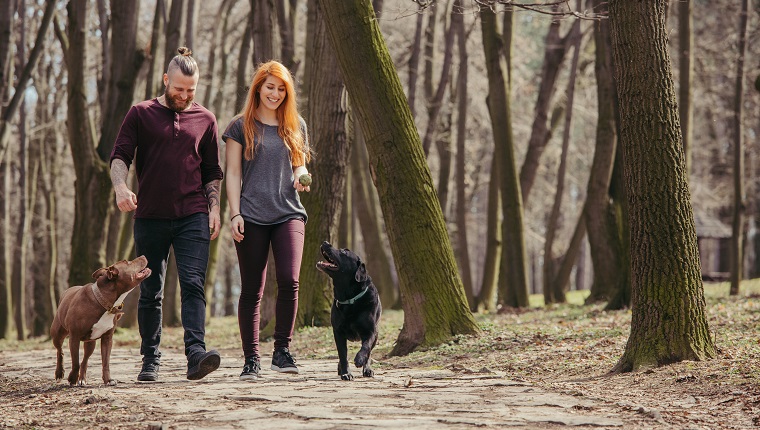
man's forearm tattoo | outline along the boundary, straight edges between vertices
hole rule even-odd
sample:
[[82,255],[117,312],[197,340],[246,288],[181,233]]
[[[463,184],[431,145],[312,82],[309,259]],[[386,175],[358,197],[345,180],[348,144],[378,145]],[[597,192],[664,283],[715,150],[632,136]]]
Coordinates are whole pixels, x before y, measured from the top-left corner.
[[209,203],[209,208],[213,208],[215,206],[220,206],[220,188],[221,180],[214,180],[204,185],[206,195]]
[[126,183],[126,181],[128,174],[128,168],[123,160],[119,159],[114,159],[111,164],[110,173],[111,180],[114,187],[118,185]]

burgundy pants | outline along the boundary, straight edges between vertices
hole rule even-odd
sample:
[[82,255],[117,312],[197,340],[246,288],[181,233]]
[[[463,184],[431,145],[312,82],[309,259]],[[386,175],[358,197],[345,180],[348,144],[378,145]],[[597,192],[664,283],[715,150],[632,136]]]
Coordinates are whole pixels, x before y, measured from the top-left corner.
[[235,243],[239,262],[241,278],[241,293],[239,298],[238,319],[243,351],[246,358],[253,356],[259,357],[260,307],[266,281],[267,263],[270,246],[274,257],[278,289],[275,316],[274,347],[289,347],[295,323],[298,301],[299,276],[304,244],[305,223],[300,219],[294,219],[275,225],[261,225],[245,222],[244,227],[244,240]]

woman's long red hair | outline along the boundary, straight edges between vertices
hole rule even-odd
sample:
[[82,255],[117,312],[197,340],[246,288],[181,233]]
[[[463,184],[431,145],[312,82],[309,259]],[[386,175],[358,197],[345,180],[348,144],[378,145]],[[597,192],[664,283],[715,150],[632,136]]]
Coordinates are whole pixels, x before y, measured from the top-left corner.
[[288,148],[290,153],[292,166],[303,166],[310,158],[310,154],[305,144],[305,137],[302,130],[297,107],[297,100],[292,75],[286,67],[277,61],[270,61],[259,65],[253,77],[245,105],[239,116],[243,117],[243,127],[245,142],[244,156],[246,160],[253,160],[255,152],[254,138],[256,134],[262,135],[256,124],[255,120],[261,120],[257,117],[256,109],[261,102],[259,92],[266,79],[270,76],[275,76],[283,81],[286,89],[286,95],[276,112],[278,120],[278,133]]

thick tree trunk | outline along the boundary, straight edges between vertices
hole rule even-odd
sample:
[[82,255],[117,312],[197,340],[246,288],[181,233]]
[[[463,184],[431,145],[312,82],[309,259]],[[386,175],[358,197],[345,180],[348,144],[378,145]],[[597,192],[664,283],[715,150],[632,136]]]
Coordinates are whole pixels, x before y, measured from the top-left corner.
[[510,56],[511,48],[502,44],[502,40],[497,30],[496,14],[490,9],[482,6],[480,12],[483,41],[489,85],[488,102],[495,144],[495,155],[499,160],[503,219],[502,230],[502,243],[510,245],[503,248],[501,269],[504,274],[507,288],[503,300],[505,305],[515,307],[528,307],[528,299],[525,244],[523,232],[523,206],[514,153],[514,143],[511,124],[510,90],[506,68],[505,58]]
[[332,44],[366,139],[370,160],[370,171],[380,198],[392,251],[398,266],[399,281],[404,309],[404,325],[391,354],[406,354],[421,346],[437,345],[457,334],[477,333],[478,328],[468,307],[454,257],[420,140],[400,82],[369,0],[346,2],[342,0],[320,0]]
[[746,208],[744,184],[744,149],[742,125],[743,109],[743,97],[744,63],[746,52],[746,43],[748,12],[748,0],[741,0],[741,7],[739,31],[737,70],[733,111],[734,152],[733,181],[734,188],[731,251],[731,278],[730,295],[738,295],[741,280],[743,276],[744,244],[745,225],[744,214]]
[[108,233],[108,213],[113,204],[113,195],[108,166],[98,155],[95,149],[95,134],[89,112],[86,92],[85,73],[87,37],[87,0],[73,0],[67,6],[69,19],[68,32],[69,46],[67,53],[68,82],[67,87],[67,127],[76,176],[75,191],[75,218],[71,242],[71,259],[68,285],[81,285],[88,281],[95,270],[105,266],[105,243],[102,239]]
[[304,249],[301,269],[300,284],[304,286],[299,292],[298,325],[329,326],[333,294],[331,278],[316,269],[315,263],[321,259],[320,244],[326,240],[340,247],[349,247],[344,243],[336,243],[339,216],[342,210],[343,198],[346,191],[346,178],[351,145],[351,139],[346,131],[347,99],[341,74],[335,71],[336,58],[328,37],[324,16],[319,4],[315,4],[316,10],[314,32],[310,34],[312,57],[313,63],[309,65],[310,75],[308,119],[310,144],[317,155],[308,168],[313,175],[312,192],[301,194],[301,199],[310,219],[306,226]]
[[616,68],[616,83],[620,101],[621,133],[620,138],[625,155],[625,182],[628,199],[631,234],[632,323],[630,336],[623,355],[612,371],[625,372],[687,360],[701,360],[715,357],[715,348],[708,329],[693,213],[691,207],[678,116],[675,90],[671,74],[664,17],[666,0],[639,2],[615,0],[610,2],[610,20],[615,64],[626,66]]

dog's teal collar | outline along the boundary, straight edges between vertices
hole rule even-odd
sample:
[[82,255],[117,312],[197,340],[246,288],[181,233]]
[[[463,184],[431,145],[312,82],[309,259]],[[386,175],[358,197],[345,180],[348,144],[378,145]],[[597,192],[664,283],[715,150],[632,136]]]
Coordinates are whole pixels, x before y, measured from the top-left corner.
[[365,287],[363,291],[356,296],[348,300],[344,301],[340,301],[336,299],[335,298],[335,302],[339,305],[351,305],[353,304],[362,297],[363,297],[368,290],[368,286],[366,287]]

